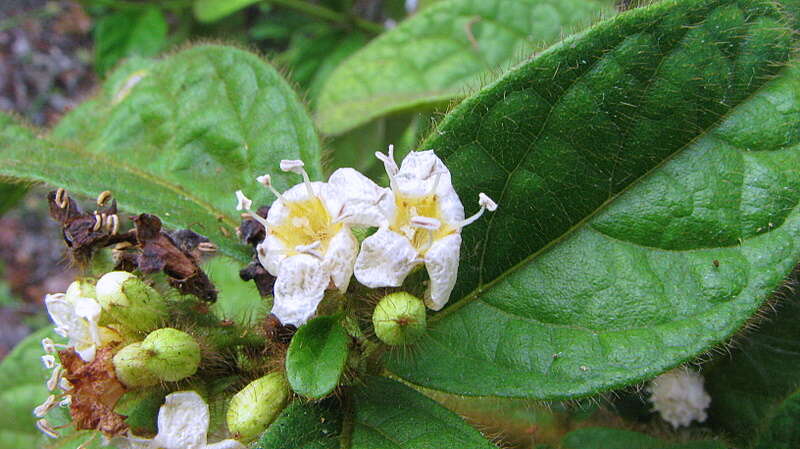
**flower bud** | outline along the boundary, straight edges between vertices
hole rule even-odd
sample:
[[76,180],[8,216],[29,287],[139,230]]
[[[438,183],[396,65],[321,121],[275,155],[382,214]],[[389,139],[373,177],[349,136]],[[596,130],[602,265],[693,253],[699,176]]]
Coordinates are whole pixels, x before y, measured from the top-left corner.
[[80,297],[96,299],[96,295],[95,280],[91,278],[79,278],[70,284],[65,293],[65,295],[68,301]]
[[405,292],[398,292],[387,295],[379,302],[374,311],[372,320],[376,335],[380,340],[389,345],[401,345],[411,343],[422,335],[426,329],[426,309],[422,300]]
[[161,295],[154,289],[132,274],[124,271],[115,271],[103,275],[98,281],[96,287],[97,299],[104,311],[108,313],[112,319],[131,330],[137,332],[147,332],[158,328],[167,316],[166,305]]
[[127,387],[131,388],[152,386],[158,384],[159,380],[146,366],[146,360],[151,357],[150,353],[142,347],[142,343],[133,343],[120,350],[113,358],[113,363],[115,370],[117,379]]
[[192,336],[184,332],[171,328],[162,328],[150,333],[142,343],[142,348],[150,353],[145,360],[145,367],[159,379],[165,381],[177,381],[195,374],[199,366],[201,358],[201,351],[199,345]]
[[227,414],[227,422],[229,430],[237,439],[246,443],[253,440],[266,429],[284,408],[289,398],[289,385],[282,373],[272,373],[252,382],[232,397]]

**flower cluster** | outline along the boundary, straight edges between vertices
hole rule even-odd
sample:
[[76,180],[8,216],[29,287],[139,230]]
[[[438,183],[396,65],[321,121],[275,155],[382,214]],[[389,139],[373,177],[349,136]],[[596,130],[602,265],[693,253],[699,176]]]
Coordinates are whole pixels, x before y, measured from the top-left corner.
[[[463,206],[452,184],[449,170],[432,150],[410,153],[398,167],[390,145],[388,154],[376,153],[383,162],[390,181],[389,188],[381,187],[352,168],[337,169],[326,182],[311,182],[300,160],[281,161],[280,170],[301,174],[303,182],[282,193],[274,189],[269,174],[256,179],[272,191],[277,198],[265,218],[249,211],[249,216],[263,225],[266,231],[264,239],[257,247],[258,262],[275,278],[273,314],[285,325],[300,326],[313,316],[327,289],[345,292],[353,275],[362,284],[371,288],[401,286],[406,277],[418,266],[426,266],[430,280],[424,299],[428,309],[439,310],[446,304],[455,284],[459,261],[462,228],[478,219],[486,209],[494,211],[498,206],[482,192],[479,196],[480,212],[465,219]],[[378,230],[359,245],[351,230],[355,227],[370,227]],[[252,203],[241,191],[237,191],[238,209],[250,211]]]

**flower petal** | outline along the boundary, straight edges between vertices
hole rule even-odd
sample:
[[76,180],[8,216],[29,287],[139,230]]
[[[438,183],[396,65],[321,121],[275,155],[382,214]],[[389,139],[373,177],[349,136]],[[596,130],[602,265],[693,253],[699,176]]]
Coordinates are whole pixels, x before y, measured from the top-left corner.
[[412,197],[422,196],[435,192],[438,198],[440,216],[446,223],[453,224],[458,223],[464,220],[464,211],[462,203],[452,185],[450,172],[443,162],[435,154],[433,150],[410,152],[403,161],[400,169],[395,179],[395,185],[401,194]]
[[244,445],[235,440],[227,439],[216,443],[207,445],[205,449],[245,449]]
[[68,302],[65,295],[61,293],[51,294],[46,295],[45,300],[46,307],[51,319],[55,325],[55,331],[63,337],[67,337],[69,329],[75,326],[77,319],[74,312],[74,308],[72,304]]
[[303,324],[314,314],[319,303],[323,298],[325,289],[329,283],[329,277],[322,266],[322,261],[313,256],[305,254],[299,254],[286,258],[281,262],[274,288],[274,301],[272,311],[283,325],[293,325],[298,327]]
[[158,433],[153,441],[155,447],[167,449],[204,449],[206,444],[209,421],[209,409],[202,397],[193,391],[182,391],[167,395],[164,403],[159,410],[158,419]]
[[153,440],[149,439],[141,438],[133,436],[126,437],[115,437],[111,439],[110,444],[119,449],[151,449]]
[[403,281],[418,262],[417,253],[407,238],[384,227],[380,229],[374,234],[366,238],[362,243],[361,250],[357,258],[355,266],[355,275],[359,282],[368,287],[372,288],[390,286],[396,287],[401,285]]
[[343,168],[335,171],[330,177],[328,183],[329,189],[325,199],[327,207],[331,213],[333,220],[359,226],[380,226],[386,223],[388,219],[394,212],[394,200],[390,189],[380,187],[364,175],[351,168]]
[[438,311],[447,303],[456,281],[458,271],[461,237],[459,233],[454,233],[435,241],[425,256],[425,264],[431,281],[425,295],[426,306],[432,310]]
[[328,244],[328,247],[324,257],[323,268],[329,275],[335,286],[343,293],[346,291],[353,273],[355,260],[358,252],[358,242],[352,234],[349,228],[345,225],[337,234],[333,236]]
[[287,256],[288,249],[282,240],[273,235],[268,233],[266,237],[257,247],[257,254],[261,265],[273,276],[277,276],[279,270],[280,264]]

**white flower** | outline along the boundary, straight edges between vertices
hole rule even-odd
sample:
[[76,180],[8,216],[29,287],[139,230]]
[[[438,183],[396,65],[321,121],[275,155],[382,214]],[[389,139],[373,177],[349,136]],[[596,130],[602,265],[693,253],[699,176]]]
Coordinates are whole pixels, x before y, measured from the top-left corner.
[[381,193],[383,197],[374,199],[372,208],[362,207],[361,216],[380,216],[380,220],[364,221],[358,224],[380,226],[377,232],[364,240],[355,265],[355,276],[360,282],[368,287],[400,286],[408,274],[417,266],[424,263],[431,279],[425,297],[425,303],[431,310],[440,310],[447,302],[454,286],[458,269],[462,228],[478,219],[486,208],[493,212],[498,206],[482,192],[479,196],[480,212],[465,220],[463,206],[451,183],[450,172],[432,150],[409,153],[399,168],[394,160],[393,149],[390,145],[388,156],[377,152],[376,157],[382,160],[391,183],[391,191]]
[[91,298],[71,296],[69,297],[60,293],[46,295],[45,302],[48,312],[55,325],[55,332],[69,339],[68,345],[73,347],[83,361],[90,362],[94,359],[97,347],[101,345],[101,337],[98,323],[101,312],[101,308],[98,302]]
[[[344,293],[349,285],[358,248],[357,241],[352,234],[348,224],[376,218],[369,215],[363,216],[360,206],[366,204],[374,209],[373,201],[386,191],[353,169],[340,169],[333,173],[328,183],[310,181],[301,161],[281,161],[281,169],[303,175],[304,182],[294,186],[282,194],[275,190],[268,175],[257,178],[258,182],[271,189],[277,198],[270,208],[266,219],[250,212],[251,217],[261,223],[266,228],[266,237],[257,247],[259,262],[276,278],[272,313],[285,325],[301,326],[314,314],[327,288],[337,289]],[[238,194],[240,209],[249,209],[249,201]]]
[[696,372],[686,369],[679,368],[667,372],[653,379],[647,389],[651,394],[650,400],[653,404],[654,410],[658,412],[664,420],[668,422],[675,428],[683,426],[689,426],[692,421],[704,422],[707,416],[706,411],[710,404],[711,399],[704,389],[704,378]]
[[112,443],[123,449],[245,449],[244,445],[232,439],[228,439],[212,444],[207,444],[207,436],[210,418],[208,406],[199,394],[193,391],[174,392],[166,396],[164,405],[160,407],[157,420],[158,432],[154,438],[148,439],[132,436],[114,439]]

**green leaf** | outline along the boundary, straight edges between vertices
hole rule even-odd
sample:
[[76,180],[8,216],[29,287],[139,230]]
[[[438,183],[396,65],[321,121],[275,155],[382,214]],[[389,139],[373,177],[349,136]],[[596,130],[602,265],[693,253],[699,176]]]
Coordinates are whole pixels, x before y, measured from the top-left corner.
[[684,443],[669,443],[637,432],[599,427],[588,427],[571,432],[564,437],[563,444],[563,449],[607,449],[611,448],[618,449],[726,449],[726,445],[718,441],[695,441]]
[[214,283],[219,292],[219,300],[213,304],[212,309],[217,316],[223,319],[229,319],[243,326],[252,326],[265,317],[271,308],[268,304],[268,300],[262,299],[254,282],[245,282],[240,278],[239,273],[241,266],[237,261],[224,257],[216,257],[204,264],[203,269]]
[[194,16],[201,22],[213,22],[225,17],[260,1],[261,0],[227,0],[223,1],[217,0],[195,0],[193,6]]
[[356,389],[353,395],[353,407],[351,445],[351,449],[374,449],[378,448],[405,449],[435,448],[484,449],[495,448],[479,432],[469,426],[459,417],[430,399],[398,382],[384,377],[374,377],[369,379],[363,387]]
[[275,198],[254,179],[269,171],[278,189],[285,189],[301,180],[297,175],[279,172],[280,159],[303,159],[311,177],[318,179],[321,173],[320,148],[312,124],[296,95],[277,72],[253,54],[230,47],[202,45],[171,56],[147,68],[137,70],[115,84],[118,88],[112,92],[103,91],[93,104],[98,110],[91,115],[99,118],[82,126],[95,128],[94,132],[75,130],[79,120],[68,118],[70,125],[62,133],[76,139],[51,139],[28,143],[4,128],[0,129],[0,175],[44,182],[92,197],[105,190],[112,190],[123,211],[157,213],[169,227],[190,227],[219,245],[223,253],[245,262],[251,259],[251,250],[238,242],[234,231],[240,220],[233,192],[240,188],[253,199],[255,206],[269,203]]
[[340,405],[334,398],[319,403],[299,401],[292,402],[270,426],[256,445],[256,449],[340,449],[340,435],[342,424]]
[[294,392],[308,398],[318,399],[330,394],[337,386],[347,360],[350,340],[346,331],[340,323],[340,318],[335,316],[322,316],[313,319],[299,328],[290,343],[286,357],[286,370],[287,378]]
[[464,230],[458,281],[448,308],[431,318],[429,335],[412,351],[390,358],[389,369],[412,383],[459,394],[560,399],[578,397],[643,381],[690,359],[732,335],[780,283],[800,258],[800,173],[795,168],[800,161],[800,69],[783,69],[793,39],[771,2],[726,0],[673,0],[630,11],[555,46],[466,101],[449,114],[422,147],[435,149],[447,164],[468,215],[477,211],[477,193],[486,191],[501,207]]
[[721,358],[703,371],[706,388],[712,398],[709,414],[709,421],[712,426],[737,438],[743,444],[753,439],[757,432],[781,404],[800,387],[800,328],[797,323],[800,318],[800,294],[796,293],[777,304],[778,314],[760,325],[757,331],[743,335],[729,357]]
[[800,416],[800,389],[787,399],[775,412],[772,418],[760,433],[754,447],[756,449],[791,449],[800,447]]
[[132,56],[150,57],[159,53],[163,48],[166,42],[168,27],[165,17],[161,10],[156,7],[147,7],[121,11],[103,17],[97,21],[94,31],[95,53],[95,69],[101,76],[115,66],[121,59]]
[[613,9],[604,7],[598,2],[586,0],[449,0],[440,2],[420,12],[375,40],[341,64],[328,79],[319,97],[316,119],[321,131],[328,134],[339,134],[386,114],[412,108],[444,103],[464,96],[465,92],[476,87],[494,73],[500,73],[534,50],[559,39],[563,32],[581,28],[600,16],[602,12],[612,13]]

